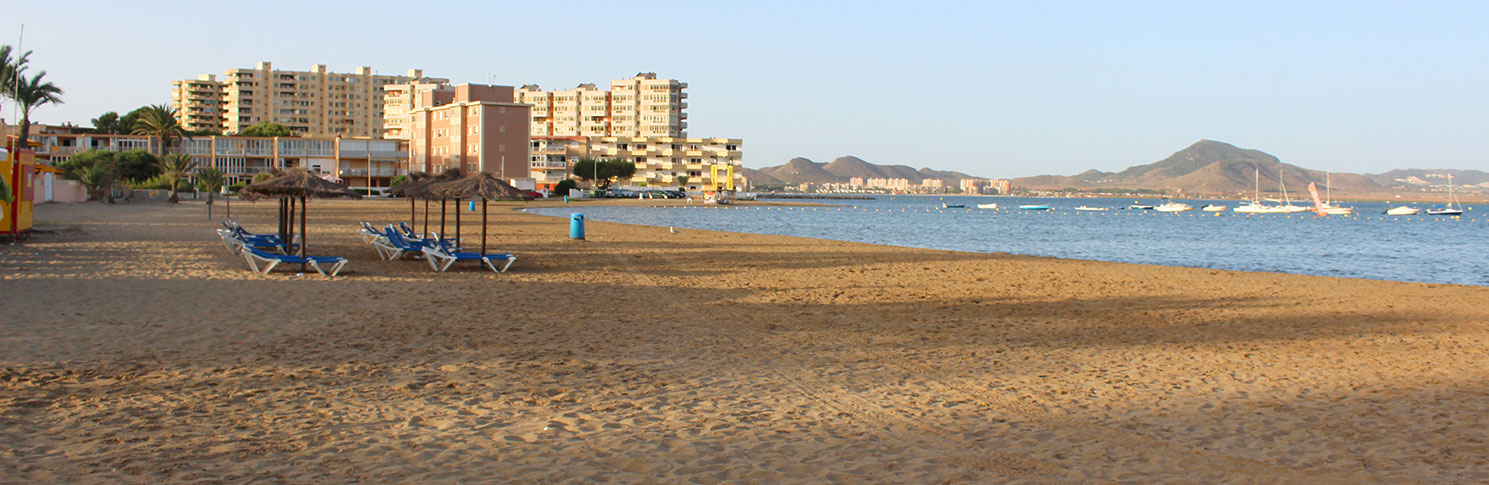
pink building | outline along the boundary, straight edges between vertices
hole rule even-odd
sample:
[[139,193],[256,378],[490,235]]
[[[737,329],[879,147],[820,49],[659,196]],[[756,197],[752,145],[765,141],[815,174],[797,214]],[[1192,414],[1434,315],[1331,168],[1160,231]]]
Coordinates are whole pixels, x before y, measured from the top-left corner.
[[436,173],[449,168],[460,168],[465,173],[484,171],[505,180],[529,177],[531,105],[514,103],[514,87],[465,84],[420,92],[408,116],[411,120],[409,152],[410,169]]

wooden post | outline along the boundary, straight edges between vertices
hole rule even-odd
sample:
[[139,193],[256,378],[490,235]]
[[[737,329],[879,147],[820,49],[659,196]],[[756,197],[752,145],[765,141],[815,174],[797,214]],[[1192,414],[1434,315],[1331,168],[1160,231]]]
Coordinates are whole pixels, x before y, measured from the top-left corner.
[[429,206],[430,204],[428,199],[426,197],[424,207],[423,232],[422,231],[423,236],[427,237],[429,226]]
[[415,203],[414,199],[410,196],[410,219],[409,223],[410,229],[416,225]]
[[486,255],[487,227],[487,201],[483,196],[482,205],[482,228],[481,235],[482,233],[481,254]]
[[440,228],[440,233],[439,237],[441,238],[445,237],[445,225],[446,203],[445,199],[441,198],[441,205]]
[[[307,241],[305,224],[306,214],[306,199],[303,195],[300,202],[300,233],[301,237],[300,250],[300,257],[302,258],[306,257],[307,251]],[[306,269],[306,263],[302,262],[301,265],[301,273],[304,273]]]
[[457,197],[455,200],[455,223],[456,225],[454,238],[456,247],[460,247],[461,226],[460,219],[461,212],[460,207],[461,199]]

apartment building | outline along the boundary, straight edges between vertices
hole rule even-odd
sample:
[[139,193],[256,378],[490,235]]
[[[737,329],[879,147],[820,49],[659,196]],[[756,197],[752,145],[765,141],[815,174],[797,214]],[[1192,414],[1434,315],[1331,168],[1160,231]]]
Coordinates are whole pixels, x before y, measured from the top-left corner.
[[210,131],[221,132],[223,128],[223,120],[226,107],[224,84],[216,79],[216,75],[202,74],[197,79],[173,81],[172,94],[172,102],[177,111],[178,121],[184,129],[194,132]]
[[[210,75],[200,76],[196,79],[173,82],[172,99],[184,128],[214,130],[232,134],[259,122],[276,122],[286,126],[297,136],[336,136],[378,138],[383,136],[384,86],[392,84],[423,83],[449,83],[446,79],[428,78],[418,69],[409,70],[403,75],[376,75],[369,66],[358,67],[353,73],[330,72],[325,65],[317,65],[308,71],[275,70],[270,62],[259,62],[255,68],[238,68],[225,71],[220,79]],[[211,115],[220,112],[219,122],[215,124]]]
[[414,109],[418,108],[423,93],[439,90],[449,90],[448,84],[443,82],[412,82],[410,83],[385,85],[383,100],[384,116],[382,137],[386,139],[409,140],[411,136],[409,132],[409,125],[412,121],[411,114]]
[[710,189],[720,185],[735,187],[744,186],[740,172],[743,156],[741,139],[721,138],[647,137],[577,137],[532,137],[529,169],[538,186],[551,186],[571,175],[569,169],[575,161],[583,158],[606,159],[623,159],[636,163],[636,172],[631,179],[621,184],[636,187],[679,187],[680,177],[686,177],[686,188],[690,190]]
[[[276,169],[295,167],[345,182],[353,189],[386,190],[394,176],[408,174],[406,143],[395,140],[354,139],[341,137],[267,137],[207,136],[173,139],[167,148],[173,153],[186,153],[197,159],[199,167],[215,167],[227,173],[229,184],[248,181],[256,174]],[[137,149],[157,153],[160,147],[158,138],[138,135],[90,134],[74,127],[34,126],[38,160],[47,163],[58,163],[88,150],[125,151]]]
[[414,108],[409,112],[409,162],[412,169],[435,173],[451,168],[460,168],[464,173],[486,172],[506,180],[529,177],[530,149],[529,136],[532,106],[516,102],[512,86],[463,85],[420,92]]
[[591,83],[580,84],[572,89],[549,92],[534,84],[521,86],[516,95],[518,102],[533,106],[531,132],[534,137],[554,136],[627,137],[644,136],[686,137],[686,83],[671,79],[658,79],[655,73],[639,73],[632,78],[612,81],[607,91]]

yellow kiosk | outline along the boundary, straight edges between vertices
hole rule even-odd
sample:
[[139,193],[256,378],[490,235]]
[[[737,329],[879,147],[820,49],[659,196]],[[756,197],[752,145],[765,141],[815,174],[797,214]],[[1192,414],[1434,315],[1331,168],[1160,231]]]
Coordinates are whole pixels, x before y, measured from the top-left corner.
[[0,176],[10,188],[11,202],[0,201],[0,239],[18,240],[29,236],[32,230],[35,192],[31,179],[32,174],[35,170],[34,152],[15,148],[13,141],[7,144],[7,154],[4,160],[0,160]]

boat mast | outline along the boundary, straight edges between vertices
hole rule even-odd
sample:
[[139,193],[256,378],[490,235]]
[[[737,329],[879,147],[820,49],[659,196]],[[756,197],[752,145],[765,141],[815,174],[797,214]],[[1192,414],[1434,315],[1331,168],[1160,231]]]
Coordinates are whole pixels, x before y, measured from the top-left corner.
[[1279,173],[1279,182],[1282,192],[1284,196],[1284,202],[1285,206],[1290,206],[1292,205],[1286,191],[1284,177],[1285,179],[1285,170],[1280,168]]

